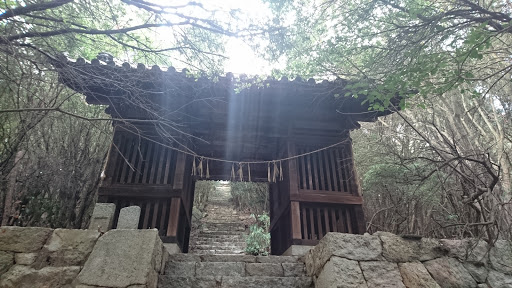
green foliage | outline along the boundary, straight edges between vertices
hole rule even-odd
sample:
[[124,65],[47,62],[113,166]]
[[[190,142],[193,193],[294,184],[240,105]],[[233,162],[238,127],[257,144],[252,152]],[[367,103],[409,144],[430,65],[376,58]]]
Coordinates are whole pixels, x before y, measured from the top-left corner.
[[231,189],[231,193],[234,205],[237,209],[254,213],[258,215],[268,211],[268,183],[238,182],[230,182]]
[[270,235],[269,231],[270,223],[270,218],[268,214],[265,213],[257,216],[253,214],[250,215],[258,222],[250,226],[250,232],[246,239],[246,246],[245,253],[252,255],[261,255],[265,256],[269,254],[270,250]]

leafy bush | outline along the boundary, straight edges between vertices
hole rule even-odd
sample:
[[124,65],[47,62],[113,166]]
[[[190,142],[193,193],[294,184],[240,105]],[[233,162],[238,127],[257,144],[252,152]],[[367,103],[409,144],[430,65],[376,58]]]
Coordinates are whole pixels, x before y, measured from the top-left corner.
[[268,255],[270,251],[270,236],[269,229],[270,223],[270,219],[269,214],[265,213],[256,217],[253,213],[251,216],[257,220],[257,223],[250,226],[250,232],[246,239],[246,246],[245,253],[253,255]]
[[238,182],[230,182],[231,189],[231,193],[233,201],[234,206],[239,210],[246,211],[260,215],[264,213],[268,212],[268,183]]

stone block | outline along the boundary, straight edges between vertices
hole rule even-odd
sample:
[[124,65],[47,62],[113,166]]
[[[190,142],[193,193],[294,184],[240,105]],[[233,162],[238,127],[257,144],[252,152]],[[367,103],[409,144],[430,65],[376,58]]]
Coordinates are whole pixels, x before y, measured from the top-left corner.
[[281,264],[275,263],[248,263],[245,265],[246,269],[246,275],[249,276],[267,276],[280,277],[284,275],[283,270],[283,266],[282,268]]
[[15,265],[7,272],[0,277],[0,287],[5,288],[46,288],[50,287],[55,288],[66,287],[71,287],[71,283],[74,281],[80,270],[80,267],[76,266],[64,267],[45,267],[38,270],[28,266],[20,265]]
[[324,265],[315,282],[315,287],[330,288],[344,287],[345,288],[366,288],[368,287],[363,276],[363,274],[357,261],[354,261],[334,256]]
[[178,245],[175,243],[163,243],[164,246],[168,254],[169,253],[170,255],[177,254],[178,254],[182,252]]
[[117,229],[138,229],[139,220],[140,218],[141,208],[138,206],[130,206],[128,207],[122,208],[120,211],[118,220],[117,225]]
[[470,274],[476,281],[478,283],[485,283],[487,279],[489,271],[485,265],[480,263],[472,263],[467,262],[463,263],[463,265]]
[[196,263],[194,262],[167,262],[166,265],[165,270],[165,274],[170,276],[173,277],[195,277],[196,267]]
[[87,230],[55,229],[50,238],[44,246],[35,263],[35,268],[41,268],[48,265],[53,266],[83,266],[100,235],[99,231]]
[[8,226],[0,227],[0,251],[21,252],[32,252],[40,250],[47,240],[53,230],[48,228],[36,227],[24,227]]
[[440,288],[439,284],[436,283],[422,263],[418,262],[413,262],[409,263],[402,263],[398,264],[403,283],[407,287],[423,287],[436,288]]
[[508,288],[512,287],[512,275],[508,275],[497,271],[491,270],[489,273],[488,277],[487,282],[492,288]]
[[312,249],[306,254],[305,261],[308,275],[318,275],[322,269],[323,265],[333,256],[337,256],[352,260],[363,261],[381,260],[383,259],[381,254],[382,250],[380,238],[376,236],[347,234],[343,233],[335,233],[331,232],[326,234],[324,238]]
[[204,288],[221,287],[221,277],[210,276],[202,277],[175,277],[167,275],[160,275],[158,285],[159,287],[172,288]]
[[256,256],[248,255],[201,255],[200,257],[202,262],[240,262],[251,263],[256,262]]
[[299,258],[296,256],[256,256],[256,262],[261,263],[297,263]]
[[89,229],[98,231],[105,232],[112,229],[114,215],[116,209],[116,205],[112,203],[96,203],[93,212],[89,225]]
[[213,276],[211,275],[220,276],[245,276],[245,263],[237,262],[201,262],[196,264],[196,277]]
[[445,239],[441,239],[440,242],[443,247],[447,252],[447,256],[456,258],[463,262],[488,263],[488,259],[490,248],[485,241],[477,239],[465,239],[459,240]]
[[397,264],[385,261],[361,261],[360,266],[363,273],[365,279],[369,288],[375,287],[376,288],[405,288],[404,284],[403,284],[401,275]]
[[305,274],[305,265],[302,263],[283,263],[280,265],[282,265],[285,278],[286,277],[295,277],[304,276]]
[[473,278],[460,262],[454,258],[444,257],[425,262],[424,265],[433,278],[441,287],[462,288],[472,288],[477,286],[476,282]]
[[110,287],[127,287],[131,285],[145,285],[145,287],[155,287],[158,279],[158,271],[162,269],[163,253],[163,245],[156,229],[146,230],[110,230],[101,237],[98,240],[78,277],[78,282],[83,285]]
[[36,260],[39,254],[37,253],[17,253],[15,256],[15,263],[18,265],[32,265]]
[[495,245],[490,251],[490,261],[493,268],[498,271],[507,274],[512,275],[512,242],[504,240],[497,240]]
[[286,256],[304,256],[310,250],[316,246],[300,245],[292,245],[281,255]]
[[270,288],[283,287],[306,288],[310,288],[312,283],[311,277],[270,277],[252,276],[247,277],[223,277],[222,282],[220,286],[209,286],[209,288],[213,287],[230,288],[238,288],[242,287],[247,288]]
[[382,242],[382,254],[386,260],[400,263],[404,262],[423,261],[430,260],[444,256],[446,252],[438,240],[425,238],[417,239],[406,239],[391,233],[379,232],[375,234],[378,234]]
[[0,251],[0,275],[1,275],[8,270],[9,270],[10,267],[14,265],[14,254],[10,252]]

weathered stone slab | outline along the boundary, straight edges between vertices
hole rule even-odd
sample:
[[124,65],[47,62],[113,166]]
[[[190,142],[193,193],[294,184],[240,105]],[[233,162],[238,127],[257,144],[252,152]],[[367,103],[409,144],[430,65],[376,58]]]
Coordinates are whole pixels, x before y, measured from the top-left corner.
[[167,262],[166,265],[165,270],[165,274],[174,277],[194,277],[195,275],[196,267],[195,269],[196,263],[194,262]]
[[441,244],[448,252],[447,256],[456,258],[463,262],[488,263],[489,250],[490,248],[485,241],[477,239],[466,239],[460,240],[442,239],[439,240]]
[[385,261],[362,261],[359,263],[361,268],[365,279],[369,288],[375,287],[382,288],[405,288],[397,264]]
[[344,287],[345,288],[366,288],[368,287],[363,276],[363,274],[359,266],[357,261],[355,261],[333,256],[323,267],[323,269],[316,280],[315,287],[330,288]]
[[479,283],[484,283],[486,282],[489,271],[485,265],[480,263],[475,263],[465,262],[467,263],[463,263],[463,265],[473,278]]
[[298,245],[292,245],[281,255],[286,256],[303,256],[310,250],[316,246]]
[[402,263],[398,264],[399,266],[400,273],[402,277],[403,283],[407,287],[423,287],[436,288],[440,288],[439,284],[436,283],[422,263],[418,262],[412,262],[410,263]]
[[202,262],[240,262],[251,263],[256,262],[256,256],[248,255],[201,255],[200,257]]
[[24,227],[8,226],[0,227],[0,250],[4,251],[21,252],[33,252],[41,249],[52,232],[53,230],[48,228],[36,227]]
[[138,206],[131,206],[120,209],[120,211],[119,216],[117,224],[117,229],[138,229],[139,220],[140,218],[141,208]]
[[165,243],[163,244],[168,254],[169,253],[170,255],[177,254],[178,254],[182,252],[178,245],[175,243]]
[[177,253],[179,254],[175,254],[169,255],[168,261],[171,262],[200,262],[201,260],[200,255],[196,255],[187,253]]
[[48,265],[53,266],[83,266],[100,235],[99,231],[87,230],[55,229],[47,243],[44,246],[36,261],[35,268],[41,268]]
[[495,242],[495,246],[491,249],[490,254],[490,261],[493,268],[500,272],[507,274],[512,275],[512,242],[504,240],[499,240]]
[[297,263],[298,261],[298,257],[296,256],[256,256],[256,262],[261,263]]
[[425,261],[441,257],[446,254],[438,240],[425,238],[417,239],[405,239],[392,233],[382,232],[378,232],[377,234],[380,238],[382,242],[382,254],[386,260],[393,262],[402,262]]
[[285,278],[286,277],[293,277],[304,276],[305,274],[305,265],[302,263],[283,263],[280,265],[282,265]]
[[159,275],[159,287],[174,288],[205,288],[220,287],[221,283],[222,277],[209,276],[203,277],[174,277],[167,275]]
[[96,203],[93,212],[89,225],[89,229],[98,231],[105,232],[112,229],[114,215],[116,209],[116,205],[112,203]]
[[200,277],[216,275],[214,276],[245,276],[245,263],[237,262],[201,262],[196,264],[196,276]]
[[509,275],[492,270],[489,272],[488,279],[488,284],[493,288],[507,288],[512,287],[512,275]]
[[246,269],[246,275],[249,276],[271,276],[280,277],[284,275],[283,268],[281,264],[275,263],[248,263],[245,265]]
[[5,272],[12,266],[14,265],[14,257],[13,253],[9,252],[0,251],[0,275],[1,275]]
[[155,287],[158,279],[158,271],[161,270],[163,258],[163,246],[156,229],[146,230],[110,230],[101,237],[98,240],[78,277],[79,283],[85,285],[111,287],[127,287],[131,285],[145,285],[148,287]]
[[16,253],[15,256],[15,263],[18,265],[32,265],[36,260],[39,254],[37,253]]
[[80,271],[80,267],[75,266],[67,267],[45,267],[39,270],[23,265],[15,265],[7,272],[0,277],[0,287],[5,288],[44,288],[53,287],[51,288],[69,287]]
[[424,265],[428,271],[438,284],[443,288],[447,287],[454,288],[469,288],[476,287],[477,283],[469,273],[459,261],[454,258],[444,257],[425,262]]
[[318,275],[320,272],[324,264],[333,256],[337,256],[352,260],[365,260],[363,261],[379,260],[383,259],[381,255],[382,249],[379,237],[367,235],[359,235],[340,233],[333,233],[331,232],[326,234],[324,238],[320,241],[318,245],[307,253],[305,258],[306,268],[309,275]]
[[[238,288],[242,287],[247,288],[272,288],[283,287],[306,288],[310,288],[312,281],[311,277],[266,277],[256,276],[250,277],[222,277],[222,282],[220,286],[222,288]],[[218,286],[209,286],[212,287],[220,287]]]

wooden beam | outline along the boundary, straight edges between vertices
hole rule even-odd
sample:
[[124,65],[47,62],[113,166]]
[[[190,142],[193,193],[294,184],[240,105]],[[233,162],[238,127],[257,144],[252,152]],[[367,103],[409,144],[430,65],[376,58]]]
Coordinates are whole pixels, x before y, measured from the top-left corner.
[[182,190],[184,187],[184,178],[186,171],[185,172],[186,162],[186,155],[182,153],[178,153],[176,163],[176,167],[174,175],[173,184],[173,189],[177,189]]
[[116,185],[101,187],[99,189],[98,195],[101,196],[132,197],[141,198],[167,198],[179,196],[181,192],[180,190],[173,190],[171,185],[150,185],[120,184],[116,184]]
[[165,236],[170,236],[175,237],[177,236],[179,220],[180,211],[181,203],[181,199],[179,198],[172,198],[171,203],[167,231],[167,235]]
[[309,190],[299,190],[299,194],[291,195],[291,201],[307,202],[324,203],[341,204],[362,205],[363,201],[362,197],[345,193],[337,192],[321,192]]
[[292,239],[302,239],[301,227],[300,210],[300,206],[299,202],[293,201],[292,200],[290,207],[291,219],[292,225]]

